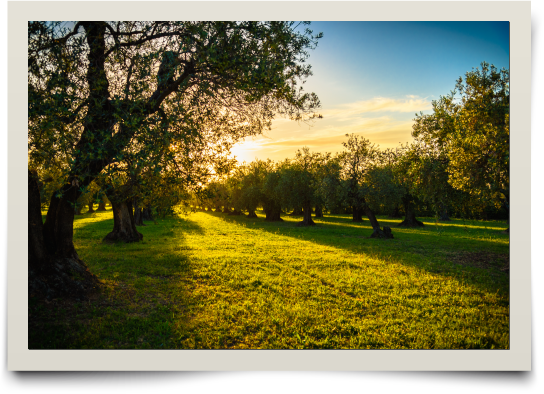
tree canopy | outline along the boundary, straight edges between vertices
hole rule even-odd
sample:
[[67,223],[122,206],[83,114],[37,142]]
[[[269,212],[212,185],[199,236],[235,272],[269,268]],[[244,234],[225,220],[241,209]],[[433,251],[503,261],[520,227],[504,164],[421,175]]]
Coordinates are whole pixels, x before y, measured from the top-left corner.
[[[40,170],[55,166],[60,188],[52,194],[45,223],[33,229],[36,233],[43,232],[43,242],[39,236],[29,238],[36,240],[33,264],[45,264],[63,258],[76,262],[64,266],[82,266],[72,242],[74,208],[79,197],[96,177],[114,177],[122,184],[136,175],[157,185],[171,173],[189,185],[200,185],[206,177],[230,168],[225,156],[234,143],[244,137],[258,134],[269,127],[275,116],[284,116],[302,122],[318,117],[319,100],[315,94],[305,92],[301,86],[312,73],[308,61],[309,51],[315,48],[322,34],[314,34],[306,22],[131,22],[81,21],[72,23],[30,21],[28,27],[28,134],[29,170]],[[29,192],[39,192],[36,177],[29,171]],[[39,207],[31,208],[34,224],[39,222]],[[151,182],[150,174],[158,171],[162,176]],[[29,201],[40,201],[39,196],[32,196]]]

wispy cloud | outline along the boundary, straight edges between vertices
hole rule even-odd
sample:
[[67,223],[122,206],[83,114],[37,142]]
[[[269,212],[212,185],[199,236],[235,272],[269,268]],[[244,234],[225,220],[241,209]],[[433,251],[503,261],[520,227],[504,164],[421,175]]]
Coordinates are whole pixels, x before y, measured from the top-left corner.
[[420,98],[416,96],[410,95],[407,98],[401,99],[378,97],[368,100],[359,101],[347,104],[341,105],[335,108],[322,111],[323,118],[334,118],[345,121],[366,113],[384,112],[413,113],[428,110],[432,108],[431,102],[424,98]]
[[274,121],[272,130],[264,136],[249,139],[234,148],[233,153],[241,160],[251,161],[255,158],[281,160],[287,157],[293,157],[296,150],[306,146],[313,151],[322,152],[337,152],[343,149],[342,142],[347,141],[346,134],[356,134],[364,137],[383,148],[391,148],[412,140],[411,133],[414,113],[431,109],[431,103],[425,99],[414,96],[409,96],[405,99],[378,98],[341,105],[335,108],[322,111],[324,118],[316,121],[312,127],[294,122]]

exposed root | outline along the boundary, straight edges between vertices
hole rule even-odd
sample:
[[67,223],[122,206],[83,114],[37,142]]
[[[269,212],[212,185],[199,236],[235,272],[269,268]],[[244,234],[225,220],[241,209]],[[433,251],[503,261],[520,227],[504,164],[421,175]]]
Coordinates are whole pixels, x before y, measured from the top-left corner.
[[393,239],[394,237],[393,235],[390,227],[384,227],[383,230],[378,228],[377,230],[376,228],[370,237],[371,238],[389,239]]

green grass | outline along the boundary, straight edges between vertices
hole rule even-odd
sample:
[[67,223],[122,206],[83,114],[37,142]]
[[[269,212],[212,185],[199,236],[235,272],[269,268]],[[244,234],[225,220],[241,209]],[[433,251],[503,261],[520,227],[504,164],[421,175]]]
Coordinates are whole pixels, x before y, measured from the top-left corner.
[[105,284],[104,289],[85,303],[56,300],[47,302],[30,301],[29,348],[131,349],[307,349],[311,348],[360,349],[424,349],[509,348],[509,275],[506,267],[509,248],[509,236],[500,232],[506,228],[505,222],[454,220],[448,223],[435,223],[434,219],[423,218],[426,227],[415,229],[396,228],[398,221],[379,218],[381,225],[391,225],[395,238],[391,240],[370,239],[371,228],[367,220],[360,224],[353,223],[347,215],[332,215],[316,220],[316,227],[302,228],[294,226],[301,219],[284,216],[284,223],[265,223],[261,214],[258,219],[205,212],[165,219],[139,228],[145,240],[132,244],[102,244],[101,239],[114,227],[111,211],[80,216],[75,221],[75,242],[79,255]]

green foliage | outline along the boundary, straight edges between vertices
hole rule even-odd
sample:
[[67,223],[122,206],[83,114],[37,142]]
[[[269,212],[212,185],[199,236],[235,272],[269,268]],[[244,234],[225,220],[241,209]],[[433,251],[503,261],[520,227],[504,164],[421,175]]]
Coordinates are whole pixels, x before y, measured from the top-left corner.
[[[433,115],[416,115],[413,136],[417,139],[419,146],[428,152],[420,167],[424,168],[423,177],[433,178],[437,181],[434,185],[445,185],[445,179],[454,188],[470,195],[473,200],[486,204],[493,203],[500,206],[508,202],[509,192],[509,71],[504,69],[499,71],[493,66],[483,62],[481,67],[466,73],[464,81],[460,76],[455,89],[450,95],[433,102]],[[428,186],[434,183],[420,180],[423,185],[423,193],[430,197],[438,193]]]
[[231,168],[226,155],[234,143],[244,137],[257,134],[270,127],[272,119],[279,115],[306,121],[317,116],[314,111],[320,107],[316,94],[304,92],[301,85],[312,73],[306,61],[320,36],[309,29],[301,30],[293,22],[77,22],[73,27],[61,22],[32,22],[28,27],[29,161],[33,167],[47,166],[53,160],[63,160],[65,177],[77,177],[81,185],[86,186],[103,171],[108,175],[119,177],[119,172],[174,171],[193,187],[214,168],[217,173],[226,173]]
[[331,213],[335,212],[338,213],[344,206],[341,173],[342,170],[339,156],[337,155],[332,156],[328,153],[323,156],[324,159],[318,169],[316,178],[317,186],[317,195],[318,203],[321,203],[325,209]]
[[281,205],[286,208],[293,209],[297,207],[306,207],[306,209],[322,202],[318,193],[322,174],[323,168],[329,159],[331,154],[311,153],[309,148],[305,147],[296,152],[294,159],[285,161],[281,163],[279,169],[280,173],[280,180],[277,186],[276,194],[281,197]]

